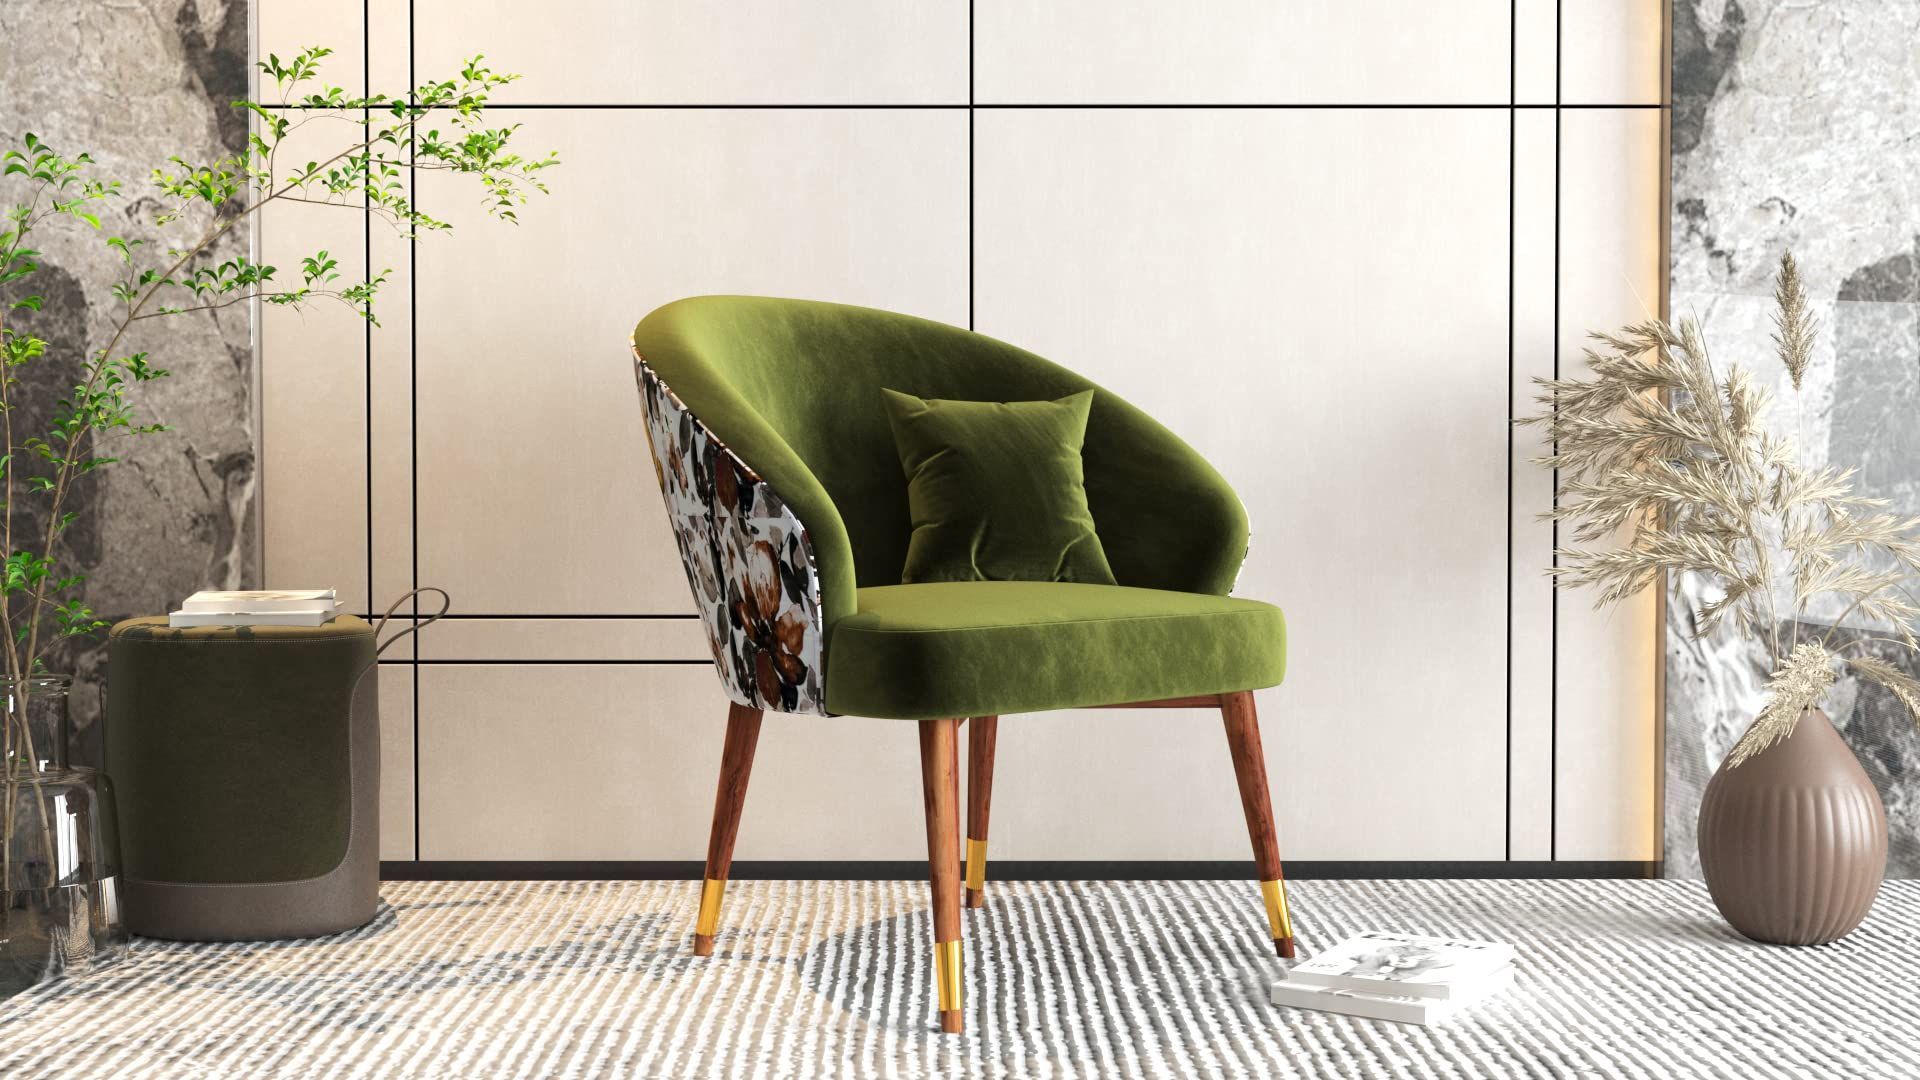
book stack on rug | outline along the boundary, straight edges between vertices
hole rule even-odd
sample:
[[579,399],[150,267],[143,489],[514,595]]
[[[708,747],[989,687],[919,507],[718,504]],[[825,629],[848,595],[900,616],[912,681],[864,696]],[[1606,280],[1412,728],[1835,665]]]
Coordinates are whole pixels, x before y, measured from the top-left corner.
[[175,627],[275,625],[296,626],[319,626],[333,619],[340,611],[334,589],[304,590],[200,591],[189,597],[179,610],[170,613],[169,626]]
[[1440,1024],[1461,1010],[1512,985],[1514,949],[1508,944],[1369,931],[1352,936],[1290,969],[1272,989],[1272,1001],[1284,1006],[1423,1025]]

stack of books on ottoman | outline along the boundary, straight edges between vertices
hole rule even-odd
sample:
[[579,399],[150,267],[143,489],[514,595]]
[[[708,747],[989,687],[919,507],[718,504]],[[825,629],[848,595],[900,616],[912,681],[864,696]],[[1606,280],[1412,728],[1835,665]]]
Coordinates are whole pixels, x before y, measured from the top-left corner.
[[1369,931],[1354,936],[1290,969],[1272,989],[1272,1001],[1285,1006],[1424,1025],[1441,1023],[1460,1010],[1512,985],[1514,949],[1506,944]]
[[175,627],[274,625],[297,626],[319,626],[333,619],[340,611],[334,589],[308,590],[200,591],[189,597],[179,610],[170,613],[169,626]]

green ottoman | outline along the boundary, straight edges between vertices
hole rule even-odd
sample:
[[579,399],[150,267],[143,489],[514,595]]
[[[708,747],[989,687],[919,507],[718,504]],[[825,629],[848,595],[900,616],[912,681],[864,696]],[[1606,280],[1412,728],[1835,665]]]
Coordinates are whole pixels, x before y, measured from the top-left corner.
[[253,626],[171,629],[165,617],[135,618],[112,627],[109,644],[106,767],[118,793],[126,920],[136,934],[182,940],[245,940],[312,936],[356,928],[372,919],[378,902],[379,728],[374,628],[360,618],[341,616],[320,627]]

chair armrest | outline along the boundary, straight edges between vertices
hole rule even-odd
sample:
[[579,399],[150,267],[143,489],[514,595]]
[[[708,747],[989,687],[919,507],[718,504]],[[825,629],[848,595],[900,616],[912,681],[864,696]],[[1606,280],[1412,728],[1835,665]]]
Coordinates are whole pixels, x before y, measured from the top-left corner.
[[1120,584],[1220,596],[1231,593],[1248,550],[1249,528],[1244,505],[1219,472],[1193,448],[1149,416],[1111,393],[1096,394],[1083,453],[1089,504],[1110,564]]

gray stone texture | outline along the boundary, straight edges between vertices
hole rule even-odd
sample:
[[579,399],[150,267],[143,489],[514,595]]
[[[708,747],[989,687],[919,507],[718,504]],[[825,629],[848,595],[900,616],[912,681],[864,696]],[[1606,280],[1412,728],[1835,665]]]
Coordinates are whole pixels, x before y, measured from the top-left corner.
[[[1899,512],[1920,515],[1920,106],[1920,0],[1676,0],[1674,15],[1672,315],[1700,320],[1716,361],[1745,363],[1776,393],[1770,423],[1797,440],[1807,462],[1859,467],[1858,489],[1889,500]],[[1691,614],[1707,597],[1703,584],[1688,579],[1671,584],[1667,641],[1666,864],[1670,876],[1697,876],[1696,818],[1704,783],[1761,706],[1766,660],[1760,648],[1726,637],[1697,641],[1689,635]],[[1920,740],[1913,723],[1880,687],[1845,679],[1825,706],[1886,800],[1892,834],[1889,876],[1920,877]],[[1815,360],[1797,396],[1772,352],[1772,277],[1781,254],[1790,249],[1799,262],[1821,325]],[[1920,674],[1920,663],[1901,651],[1884,656]],[[1838,612],[1815,611],[1809,629]]]
[[[43,312],[18,320],[51,342],[50,354],[27,377],[33,402],[24,411],[44,420],[58,391],[71,386],[82,349],[103,344],[116,312],[108,287],[119,271],[118,259],[101,241],[105,234],[160,241],[147,175],[173,155],[204,163],[244,147],[246,124],[229,103],[247,95],[248,0],[112,0],[72,4],[55,0],[4,0],[0,12],[0,138],[13,147],[30,130],[67,155],[87,150],[98,160],[97,175],[121,179],[125,197],[107,205],[101,234],[69,221],[35,232],[43,269],[25,283],[47,300]],[[246,587],[259,579],[253,357],[250,312],[242,305],[222,311],[143,321],[121,351],[145,350],[173,375],[140,394],[142,414],[175,429],[162,435],[118,440],[110,451],[124,459],[77,488],[72,508],[82,512],[70,533],[67,555],[89,577],[86,598],[107,620],[166,611],[195,589]],[[105,635],[66,643],[47,659],[49,668],[78,676],[73,701],[77,760],[98,760]],[[244,232],[222,243],[220,258],[246,253]],[[16,177],[0,183],[0,197],[10,204],[24,194]],[[167,231],[177,242],[185,236],[184,221]]]

